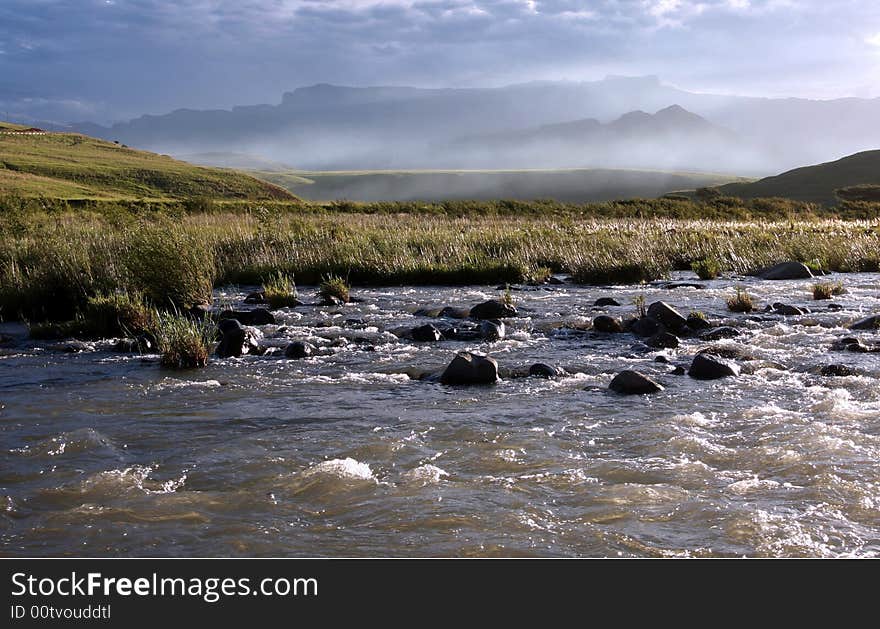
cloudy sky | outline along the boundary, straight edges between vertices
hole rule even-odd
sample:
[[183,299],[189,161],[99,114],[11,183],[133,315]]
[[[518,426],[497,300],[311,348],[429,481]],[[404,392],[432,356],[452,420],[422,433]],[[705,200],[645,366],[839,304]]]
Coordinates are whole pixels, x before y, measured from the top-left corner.
[[593,80],[609,74],[658,75],[666,82],[689,90],[771,96],[789,95],[821,98],[880,95],[880,3],[876,0],[319,0],[0,0],[0,112],[52,120],[116,120],[183,107],[224,108],[237,104],[278,103],[282,92],[318,82],[354,85],[491,86],[540,79]]

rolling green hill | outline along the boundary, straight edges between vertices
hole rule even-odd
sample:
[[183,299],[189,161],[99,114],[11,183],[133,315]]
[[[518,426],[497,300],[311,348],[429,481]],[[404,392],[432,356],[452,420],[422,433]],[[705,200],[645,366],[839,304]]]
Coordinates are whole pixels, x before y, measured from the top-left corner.
[[264,200],[297,201],[296,197],[282,188],[240,172],[195,166],[166,156],[132,149],[79,134],[51,133],[32,135],[15,133],[21,126],[0,123],[0,196],[45,197],[64,199],[129,200],[170,200],[200,197],[221,200]]
[[507,199],[525,200],[548,199],[571,203],[592,202],[629,198],[653,198],[671,192],[746,180],[728,175],[640,170],[589,169],[560,169],[554,170],[343,171],[314,172],[298,171],[280,172],[254,171],[255,175],[281,186],[306,199],[316,201],[343,199],[354,201],[480,200]]
[[839,200],[836,191],[843,188],[862,187],[880,184],[880,150],[873,150],[859,153],[831,162],[796,169],[751,183],[733,183],[715,188],[725,195],[745,198],[782,197],[799,201],[818,203],[825,205],[835,205]]

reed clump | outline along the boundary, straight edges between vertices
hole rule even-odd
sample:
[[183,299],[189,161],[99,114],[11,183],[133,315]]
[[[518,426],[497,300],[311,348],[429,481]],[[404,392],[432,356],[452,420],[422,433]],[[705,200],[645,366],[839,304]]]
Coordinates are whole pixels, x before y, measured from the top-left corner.
[[753,299],[743,287],[737,286],[735,295],[727,300],[727,308],[733,312],[742,313],[748,313],[755,310],[755,304]]
[[838,296],[843,294],[846,292],[842,282],[821,282],[813,285],[812,290],[814,300],[827,300],[832,299],[833,296]]
[[190,369],[203,367],[207,365],[216,333],[215,323],[209,318],[200,320],[171,311],[157,314],[156,338],[160,355],[160,364],[164,367],[172,369]]
[[276,309],[295,306],[299,304],[297,289],[292,277],[282,272],[278,272],[271,275],[263,284],[264,297],[266,301],[272,309]]

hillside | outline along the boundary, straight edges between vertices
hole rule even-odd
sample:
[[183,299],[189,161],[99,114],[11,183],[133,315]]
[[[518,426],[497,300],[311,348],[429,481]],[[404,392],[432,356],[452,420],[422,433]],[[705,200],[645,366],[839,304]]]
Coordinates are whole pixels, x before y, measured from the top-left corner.
[[768,177],[752,183],[735,183],[717,187],[723,194],[747,199],[766,197],[783,197],[795,200],[831,205],[837,203],[839,199],[835,192],[840,189],[880,184],[880,149],[855,154],[832,162],[798,168],[772,177]]
[[254,173],[260,177],[287,188],[302,198],[317,201],[341,199],[361,201],[463,200],[516,199],[520,200],[551,199],[564,202],[587,202],[631,198],[655,198],[672,191],[716,185],[737,179],[726,175],[653,171],[597,169],[571,169],[563,170],[433,171],[267,172]]
[[204,197],[217,199],[264,200],[297,200],[288,191],[243,173],[213,168],[198,167],[166,156],[132,149],[109,142],[77,134],[48,133],[40,135],[28,135],[11,132],[15,126],[2,123],[8,130],[0,129],[0,195],[39,196],[67,199],[165,200]]

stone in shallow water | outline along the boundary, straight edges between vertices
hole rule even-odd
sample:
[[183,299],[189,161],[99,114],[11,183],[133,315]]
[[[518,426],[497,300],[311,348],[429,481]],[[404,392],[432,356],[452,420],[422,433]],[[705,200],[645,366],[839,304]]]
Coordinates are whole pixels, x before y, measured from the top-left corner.
[[469,352],[459,352],[445,369],[440,378],[441,383],[449,385],[461,385],[492,384],[498,380],[498,363],[490,357]]
[[543,363],[535,363],[529,369],[529,376],[545,378],[553,378],[561,375],[561,370],[556,367]]
[[608,333],[618,333],[623,332],[623,327],[621,322],[618,318],[607,315],[600,315],[595,317],[592,322],[594,331]]
[[626,395],[643,394],[655,393],[663,390],[663,386],[650,378],[635,371],[629,370],[625,370],[616,375],[612,380],[609,386],[610,389],[618,393]]
[[711,380],[740,375],[740,367],[732,361],[704,353],[696,355],[688,372],[689,377],[699,380]]
[[680,343],[678,337],[668,332],[659,332],[659,333],[651,337],[645,342],[647,346],[656,349],[674,349],[678,347]]
[[830,365],[826,365],[821,368],[820,375],[828,377],[844,377],[857,375],[857,372],[849,366],[838,364],[832,364]]
[[622,306],[616,299],[609,297],[603,297],[596,300],[593,305],[596,307],[611,307]]
[[677,331],[686,327],[687,323],[687,319],[680,314],[677,310],[665,302],[660,301],[652,303],[648,308],[647,313],[648,317],[657,321],[670,330]]
[[473,307],[470,311],[470,317],[477,319],[498,319],[518,316],[517,310],[514,306],[506,304],[499,300],[489,300]]
[[880,315],[874,315],[861,319],[849,325],[850,329],[859,330],[869,330],[880,329]]
[[219,318],[222,320],[231,319],[239,321],[242,325],[250,325],[255,326],[273,324],[277,322],[273,314],[265,308],[257,308],[252,310],[228,310],[221,313]]
[[786,262],[752,272],[751,275],[767,280],[779,280],[808,279],[814,277],[809,267],[799,262]]
[[285,348],[285,357],[292,359],[300,359],[312,356],[316,351],[316,347],[310,343],[301,341],[293,341]]
[[480,325],[480,332],[481,336],[484,340],[491,341],[499,340],[504,338],[506,333],[505,324],[499,320],[483,320]]
[[729,326],[723,326],[707,332],[700,336],[702,339],[708,341],[712,341],[741,336],[741,331]]
[[417,342],[435,342],[443,339],[443,335],[438,328],[431,324],[427,324],[412,329],[411,332],[413,340]]

